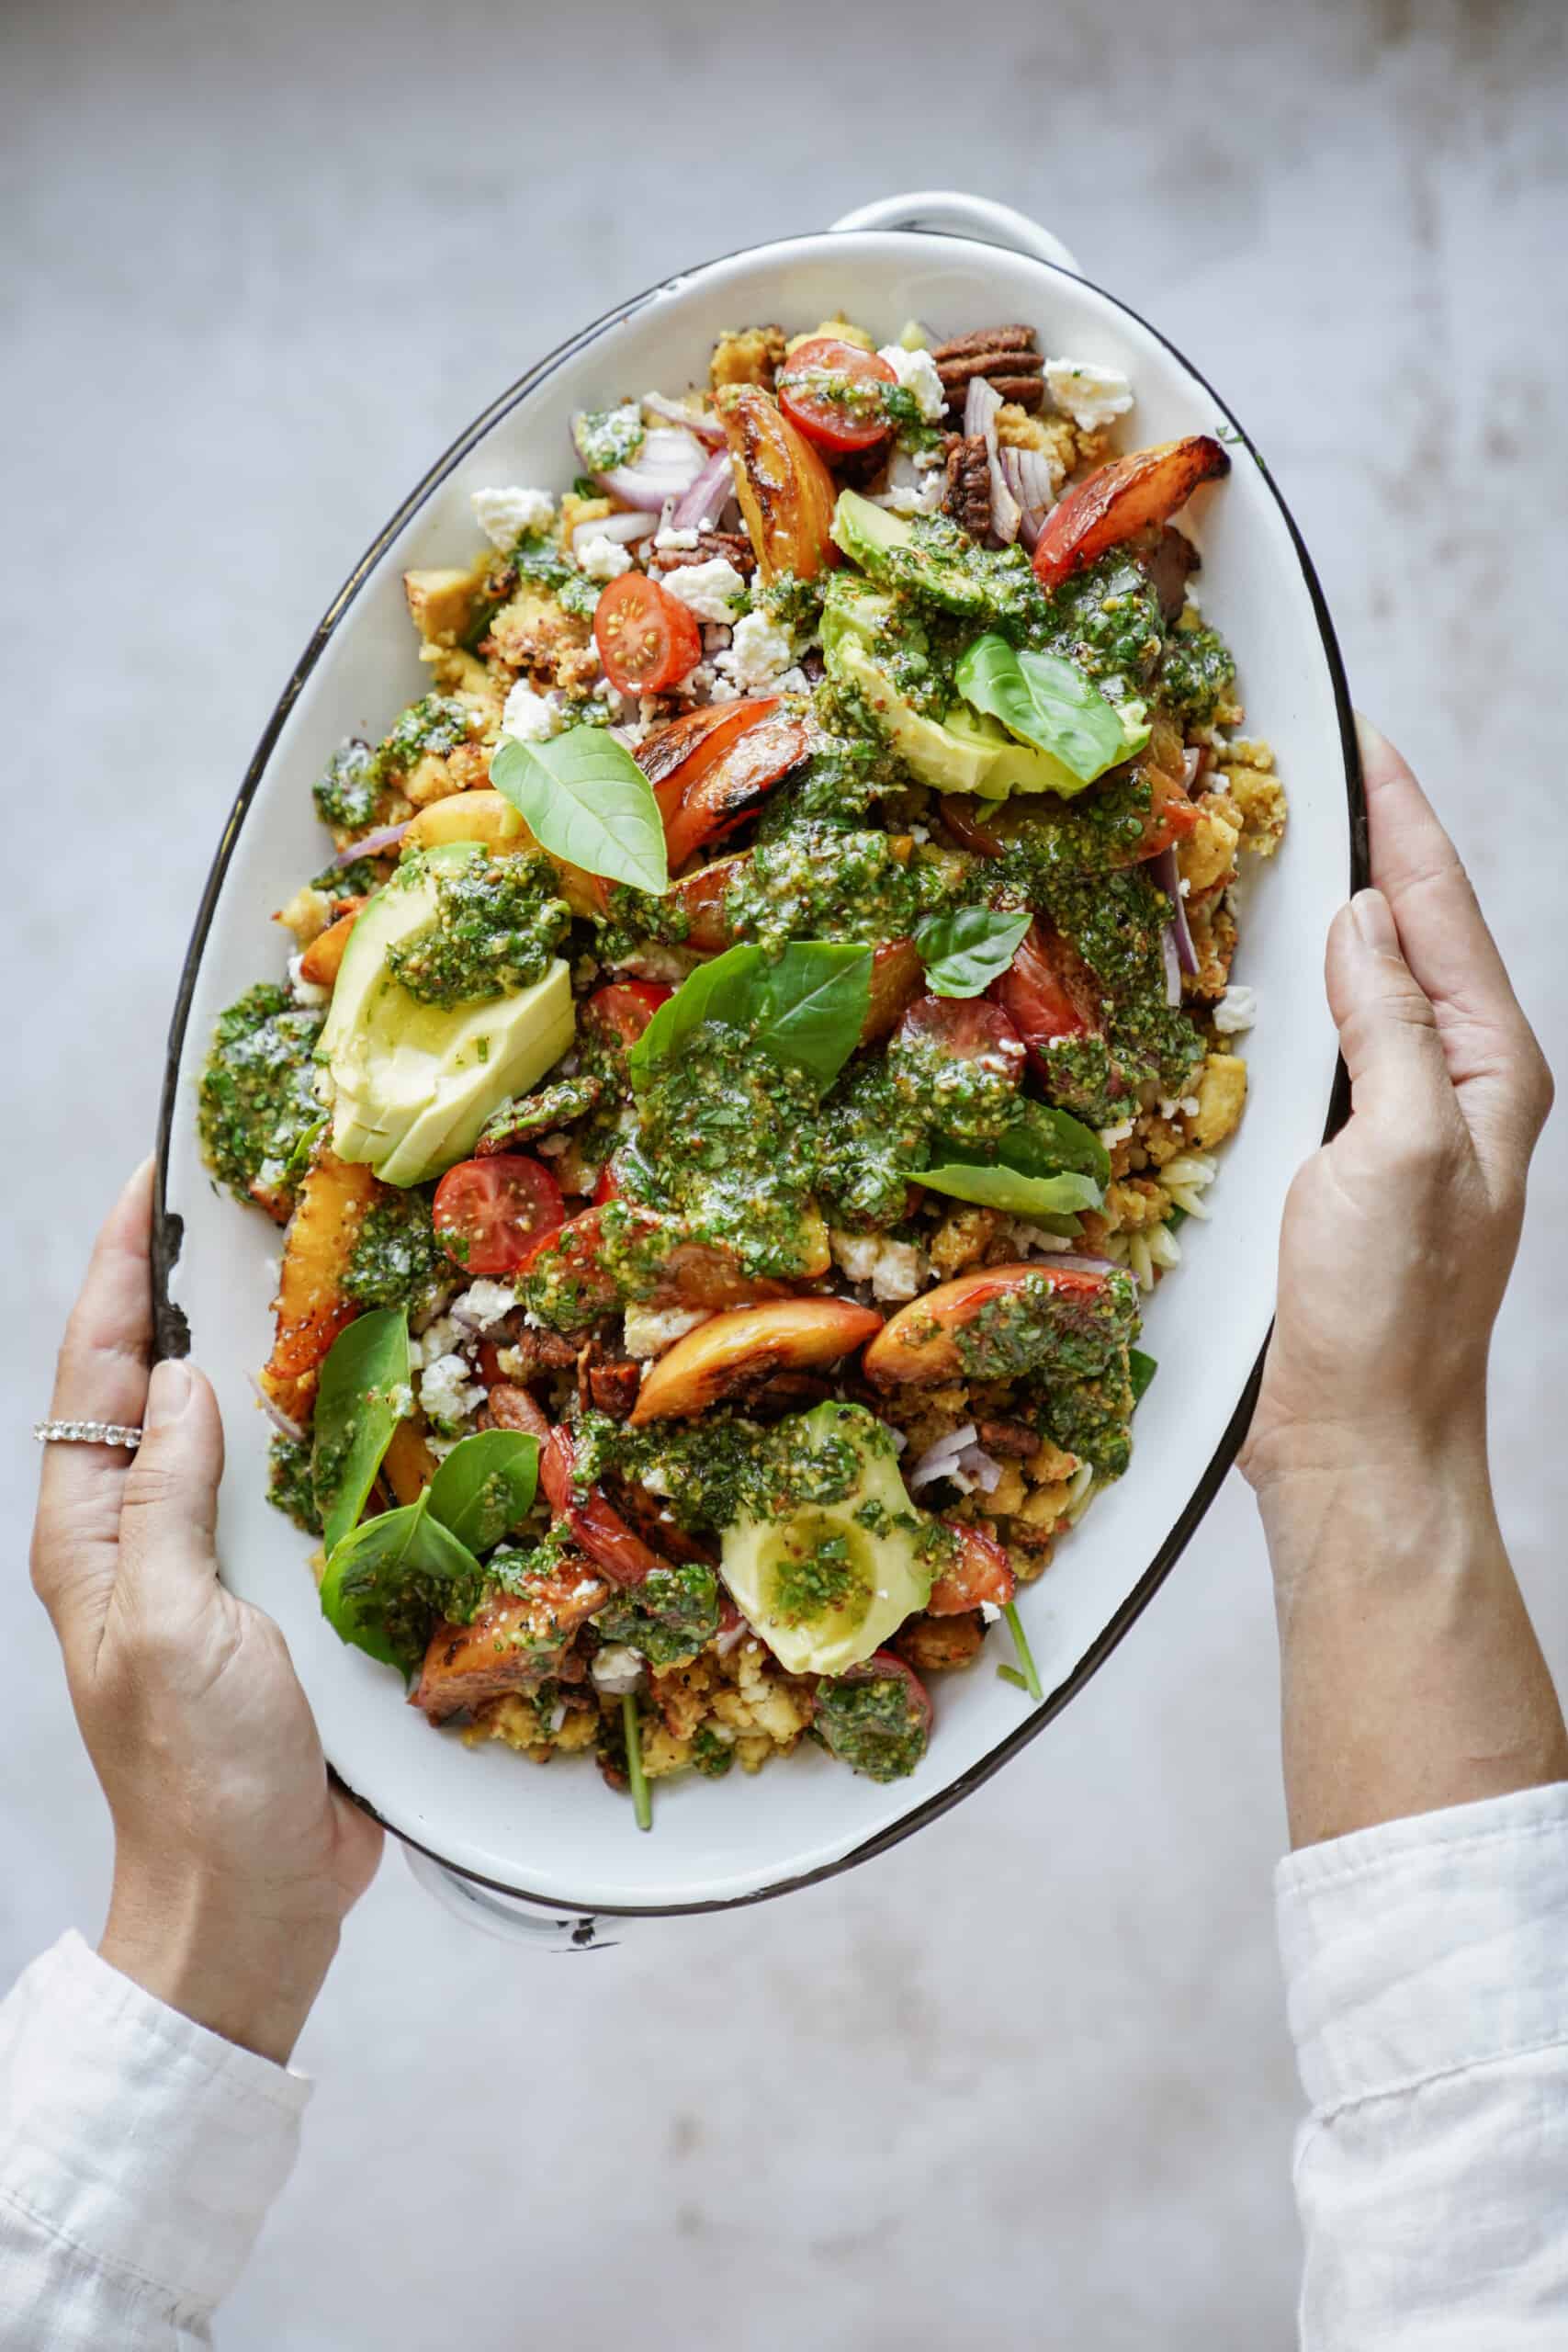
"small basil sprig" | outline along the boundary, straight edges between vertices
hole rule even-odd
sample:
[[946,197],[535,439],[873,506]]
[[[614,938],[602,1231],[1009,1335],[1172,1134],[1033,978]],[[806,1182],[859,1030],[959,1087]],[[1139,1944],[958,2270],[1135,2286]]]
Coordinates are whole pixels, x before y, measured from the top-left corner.
[[1096,1134],[1068,1114],[1054,1107],[1028,1102],[993,1146],[969,1146],[939,1137],[932,1142],[932,1165],[919,1171],[918,1182],[953,1197],[1017,1216],[1054,1218],[1100,1207],[1110,1175],[1109,1156]]
[[1136,1347],[1129,1349],[1128,1363],[1129,1382],[1134,1405],[1141,1401],[1147,1390],[1157,1370],[1157,1361]]
[[329,1554],[355,1527],[399,1420],[412,1409],[412,1369],[406,1307],[379,1308],[357,1317],[336,1338],[321,1367],[314,1412],[311,1484]]
[[539,1442],[528,1432],[493,1429],[463,1437],[441,1463],[427,1491],[431,1514],[475,1555],[488,1552],[515,1528],[532,1504],[536,1491]]
[[940,996],[963,999],[977,996],[1008,967],[1032,921],[1030,912],[1008,913],[983,907],[966,907],[931,915],[917,926],[914,935],[931,992]]
[[430,1488],[415,1503],[376,1516],[353,1530],[333,1550],[321,1589],[321,1611],[343,1640],[411,1676],[422,1660],[434,1620],[441,1615],[461,1620],[472,1614],[483,1591],[484,1573],[471,1551],[434,1515]]
[[1143,747],[1150,734],[1146,724],[1129,732],[1122,716],[1080,668],[1055,654],[1016,649],[998,632],[987,632],[964,650],[953,675],[958,693],[974,707],[995,718],[1013,736],[1051,758],[1066,773],[1057,789],[1069,794],[1081,788]]
[[586,871],[658,896],[667,890],[669,878],[664,830],[651,785],[626,748],[603,727],[582,725],[538,744],[506,737],[491,757],[490,782],[517,808],[542,848]]
[[694,971],[656,1013],[627,1056],[634,1090],[646,1091],[660,1069],[677,1057],[703,1023],[713,1019],[751,1033],[759,1048],[777,1061],[798,1068],[825,1093],[859,1042],[869,1007],[872,950],[849,944],[798,940],[771,959],[755,944],[740,944]]

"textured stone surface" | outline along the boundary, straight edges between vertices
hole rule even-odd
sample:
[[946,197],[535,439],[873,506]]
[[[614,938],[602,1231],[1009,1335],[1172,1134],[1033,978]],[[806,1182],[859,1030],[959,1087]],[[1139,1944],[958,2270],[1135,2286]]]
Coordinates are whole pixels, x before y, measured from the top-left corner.
[[[9,13],[0,35],[7,545],[0,602],[16,715],[6,738],[10,1152],[4,1470],[12,1548],[2,1974],[72,1920],[97,1928],[107,1835],[20,1560],[51,1352],[93,1225],[152,1131],[164,1030],[192,910],[228,800],[282,679],[331,590],[433,452],[530,358],[615,298],[696,256],[829,219],[875,193],[938,182],[994,192],[1060,229],[1095,275],[1168,330],[1225,391],[1271,463],[1319,563],[1358,695],[1416,757],[1464,847],[1530,1009],[1562,1048],[1562,561],[1547,528],[1564,514],[1563,46],[1555,8],[1154,6],[996,7],[960,78],[950,70],[951,11],[739,10],[687,0],[654,11],[333,6],[243,9],[100,4]],[[321,2080],[302,2163],[221,2331],[230,2352],[558,2340],[867,2352],[985,2342],[1199,2351],[1287,2340],[1296,2256],[1287,2176],[1296,2099],[1272,1948],[1268,1875],[1280,1839],[1270,1604],[1248,1497],[1233,1480],[1164,1596],[1079,1704],[994,1786],[889,1860],[784,1906],[650,1929],[592,1961],[520,1958],[462,1929],[422,1896],[395,1856],[358,1917],[300,2055]],[[1497,1356],[1494,1414],[1504,1518],[1556,1665],[1568,1652],[1558,1560],[1568,1492],[1549,1421],[1564,1383],[1562,1123],[1549,1142]]]

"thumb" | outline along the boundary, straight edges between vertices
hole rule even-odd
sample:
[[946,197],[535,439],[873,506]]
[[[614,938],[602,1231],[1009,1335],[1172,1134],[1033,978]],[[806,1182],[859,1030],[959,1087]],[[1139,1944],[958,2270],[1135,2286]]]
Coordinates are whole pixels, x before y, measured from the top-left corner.
[[215,1396],[206,1378],[183,1361],[169,1358],[155,1365],[151,1375],[141,1442],[126,1477],[120,1518],[120,1554],[116,1599],[144,1621],[186,1613],[210,1591],[217,1571],[215,1543],[218,1488],[224,1463],[223,1431]]
[[1393,1124],[1407,1136],[1427,1132],[1453,1114],[1453,1094],[1433,1006],[1404,959],[1390,904],[1379,889],[1365,889],[1340,910],[1329,933],[1325,972],[1328,1000],[1351,1080],[1354,1113]]

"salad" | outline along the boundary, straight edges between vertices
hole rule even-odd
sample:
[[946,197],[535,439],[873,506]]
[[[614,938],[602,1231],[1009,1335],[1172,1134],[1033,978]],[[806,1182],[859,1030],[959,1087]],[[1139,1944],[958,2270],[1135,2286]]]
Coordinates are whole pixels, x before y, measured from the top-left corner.
[[1142,1302],[1172,1268],[1245,1104],[1251,991],[1232,982],[1238,854],[1276,849],[1286,808],[1268,745],[1243,737],[1234,659],[1200,608],[1195,547],[1172,519],[1229,465],[1215,438],[1134,447],[1134,387],[1108,365],[1043,354],[1026,325],[882,344],[841,316],[795,336],[769,324],[723,334],[701,389],[646,392],[576,416],[559,485],[478,487],[474,560],[405,575],[428,687],[376,741],[332,749],[313,792],[331,847],[278,916],[294,953],[221,1015],[199,1086],[199,1134],[213,1176],[282,1228],[274,1345],[258,1384],[273,1423],[271,1498],[313,1538],[322,1613],[339,1636],[399,1671],[428,1720],[536,1758],[588,1753],[648,1826],[652,1781],[757,1768],[807,1740],[878,1781],[919,1767],[946,1675],[981,1666],[1042,1697],[1013,1600],[1131,1457],[1135,1408],[1156,1368],[1140,1346]]

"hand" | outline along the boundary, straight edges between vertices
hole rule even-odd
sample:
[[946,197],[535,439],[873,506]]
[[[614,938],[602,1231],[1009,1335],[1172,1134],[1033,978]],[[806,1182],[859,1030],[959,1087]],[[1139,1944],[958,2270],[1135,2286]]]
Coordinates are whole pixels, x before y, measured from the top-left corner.
[[342,1919],[373,1878],[382,1843],[379,1826],[330,1787],[314,1722],[276,1626],[219,1583],[214,1537],[224,1442],[216,1402],[207,1379],[180,1361],[148,1367],[152,1338],[149,1255],[152,1163],[135,1175],[103,1228],[60,1355],[51,1413],[145,1426],[137,1453],[74,1443],[46,1446],[32,1551],[33,1581],[55,1624],[80,1729],[111,1809],[115,1831],[114,1894],[99,1951],[107,1962],[199,2023],[278,2063],[286,2062],[335,1951]]
[[1278,1317],[1242,1468],[1258,1494],[1275,1579],[1281,1651],[1284,1770],[1292,1840],[1299,1845],[1398,1817],[1568,1777],[1568,1736],[1496,1524],[1485,1453],[1485,1378],[1491,1330],[1517,1248],[1529,1158],[1551,1102],[1551,1080],[1453,848],[1404,761],[1362,722],[1373,884],[1337,916],[1327,944],[1327,989],[1352,1087],[1350,1121],[1300,1172],[1287,1204],[1280,1250]]
[[1374,885],[1339,912],[1327,941],[1326,987],[1352,1088],[1352,1117],[1301,1170],[1289,1195],[1281,1240],[1277,1324],[1242,1468],[1260,1494],[1294,1472],[1483,1446],[1485,1377],[1491,1331],[1517,1249],[1529,1158],[1552,1102],[1552,1081],[1455,851],[1404,761],[1363,720],[1360,729]]

